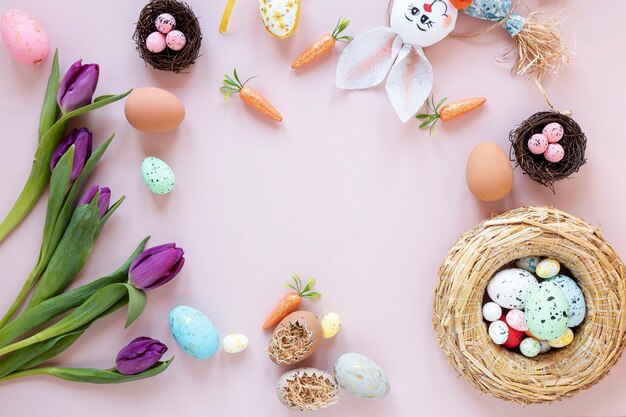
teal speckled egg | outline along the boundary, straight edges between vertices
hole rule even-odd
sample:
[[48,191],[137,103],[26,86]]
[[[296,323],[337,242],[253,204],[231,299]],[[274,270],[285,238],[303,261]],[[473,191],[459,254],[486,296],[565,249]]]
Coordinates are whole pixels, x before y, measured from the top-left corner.
[[525,313],[526,323],[531,333],[539,339],[548,340],[554,339],[562,335],[567,328],[569,320],[569,307],[567,298],[561,288],[553,282],[545,281],[531,288],[526,301],[525,308]]
[[206,315],[194,308],[187,306],[179,306],[170,311],[169,317],[170,328],[173,336],[177,343],[188,355],[201,359],[207,359],[213,356],[217,351],[219,347],[220,339],[218,331],[212,322]]
[[533,256],[529,256],[527,257],[521,258],[517,260],[515,264],[517,268],[520,268],[528,271],[535,274],[537,266],[541,260],[540,258]]
[[582,323],[586,314],[586,308],[585,299],[582,290],[572,278],[564,275],[557,275],[557,276],[549,279],[548,281],[554,283],[561,288],[567,298],[569,306],[569,320],[568,327],[575,327]]
[[361,398],[374,399],[386,397],[389,393],[391,388],[389,380],[385,372],[375,363],[365,356],[357,353],[348,353],[343,355],[337,360],[334,370],[335,377],[341,388],[354,395]]
[[171,168],[163,161],[155,157],[149,157],[144,159],[141,166],[142,174],[143,179],[148,189],[153,193],[162,195],[171,192],[175,185],[175,175]]

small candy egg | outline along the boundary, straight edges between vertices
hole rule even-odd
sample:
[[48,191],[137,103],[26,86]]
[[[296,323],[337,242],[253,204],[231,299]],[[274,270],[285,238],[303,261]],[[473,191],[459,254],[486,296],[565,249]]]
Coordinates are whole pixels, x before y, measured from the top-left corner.
[[530,358],[537,356],[540,352],[541,347],[540,346],[540,342],[533,338],[529,337],[523,340],[520,344],[520,350],[523,355]]
[[493,302],[488,302],[483,306],[482,311],[483,317],[486,321],[493,322],[499,319],[502,315],[502,309],[497,303]]
[[516,330],[524,332],[528,330],[525,320],[525,314],[522,310],[513,309],[508,312],[506,316],[506,323],[512,328]]
[[549,345],[548,341],[542,340],[540,341],[539,342],[540,346],[539,353],[541,354],[546,353],[552,349],[553,348]]
[[8,9],[2,16],[0,23],[0,29],[3,40],[10,55],[17,61],[27,65],[37,65],[42,63],[47,57],[50,49],[48,36],[41,26],[39,22],[21,10],[13,9]]
[[509,335],[509,328],[505,322],[500,320],[492,322],[489,326],[488,331],[490,337],[495,344],[501,345],[507,342]]
[[508,330],[508,336],[506,342],[501,345],[502,346],[509,349],[513,349],[519,346],[521,342],[525,336],[524,332],[514,329],[507,323],[505,318],[503,315],[500,320],[507,324]]
[[341,321],[340,316],[336,313],[331,312],[323,316],[321,322],[323,334],[323,339],[329,339],[333,337],[337,334],[340,329],[341,325]]
[[528,141],[527,145],[530,152],[537,155],[542,154],[547,150],[549,143],[547,137],[542,134],[534,134]]
[[222,342],[223,349],[228,353],[239,353],[243,351],[247,348],[249,341],[245,335],[241,334],[230,334],[225,336]]
[[567,329],[564,334],[559,337],[555,339],[549,340],[548,343],[551,347],[556,348],[561,348],[566,346],[570,344],[574,339],[574,334],[571,328],[567,328]]
[[163,34],[167,34],[174,29],[176,25],[176,21],[174,17],[170,14],[166,13],[162,13],[156,18],[155,22],[155,26],[159,32]]
[[181,32],[177,30],[173,30],[166,35],[166,43],[169,48],[175,51],[179,51],[185,47],[186,43],[186,36]]
[[560,263],[556,259],[546,258],[541,261],[537,266],[536,270],[536,274],[541,278],[545,279],[554,277],[559,274],[560,268]]
[[563,147],[559,144],[555,143],[550,143],[548,147],[544,153],[544,156],[547,161],[554,163],[560,162],[564,158],[565,152]]
[[157,53],[162,52],[166,47],[166,40],[165,35],[159,32],[152,32],[146,39],[146,46],[150,52]]
[[564,135],[564,128],[558,123],[554,122],[545,126],[542,133],[547,139],[549,143],[555,143],[561,140]]
[[193,357],[201,359],[207,359],[213,356],[217,351],[219,347],[219,334],[216,328],[209,318],[197,309],[187,306],[179,306],[170,311],[169,317],[170,329],[175,340],[185,353]]
[[537,264],[540,262],[540,258],[533,256],[529,256],[527,257],[521,258],[516,261],[515,265],[519,268],[523,269],[532,273],[535,273],[536,271]]
[[162,195],[171,192],[175,185],[175,176],[171,168],[163,161],[154,157],[149,157],[144,159],[141,166],[142,174],[145,183],[147,187],[151,192]]

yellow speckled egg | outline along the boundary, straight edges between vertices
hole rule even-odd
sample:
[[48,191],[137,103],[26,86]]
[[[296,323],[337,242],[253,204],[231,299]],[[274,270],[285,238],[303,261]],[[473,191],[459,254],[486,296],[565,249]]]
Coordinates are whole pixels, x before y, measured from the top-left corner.
[[325,314],[321,321],[323,333],[323,338],[328,339],[332,338],[337,334],[340,329],[341,325],[341,321],[340,316],[336,313],[332,313]]
[[222,343],[223,349],[228,353],[237,353],[241,352],[247,348],[249,341],[245,335],[241,334],[230,334],[225,336]]
[[264,25],[269,32],[274,36],[280,38],[286,38],[292,35],[298,25],[300,13],[300,0],[258,0],[260,14]]
[[561,348],[569,345],[574,339],[574,334],[572,330],[573,329],[568,328],[567,329],[563,335],[555,339],[548,341],[548,343],[551,347],[556,348]]
[[558,260],[549,258],[548,259],[544,259],[537,265],[536,269],[536,273],[539,277],[544,279],[551,278],[559,274],[560,268],[560,264]]

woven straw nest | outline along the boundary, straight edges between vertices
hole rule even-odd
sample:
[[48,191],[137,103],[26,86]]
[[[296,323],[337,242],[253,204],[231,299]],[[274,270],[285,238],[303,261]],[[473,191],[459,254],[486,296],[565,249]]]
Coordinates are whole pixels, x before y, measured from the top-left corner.
[[[600,232],[580,219],[555,209],[542,207],[522,207],[485,221],[474,229],[466,233],[453,245],[440,269],[433,306],[433,323],[439,343],[450,364],[477,389],[501,399],[523,404],[550,402],[568,397],[599,382],[617,361],[626,346],[626,290],[624,280],[624,265],[603,237]],[[496,345],[490,340],[481,312],[486,285],[495,272],[517,259],[530,255],[558,258],[573,274],[584,293],[587,305],[587,315],[584,322],[576,329],[576,337],[571,345],[530,359]]]
[[[550,111],[536,113],[521,123],[518,128],[510,132],[510,156],[529,177],[540,184],[549,187],[554,193],[554,183],[567,178],[578,171],[586,162],[585,155],[587,139],[577,122],[570,117],[561,113]],[[554,122],[559,123],[564,129],[564,136],[558,143],[564,147],[565,155],[561,162],[553,163],[548,161],[541,155],[535,155],[530,152],[527,145],[533,134],[542,133],[544,126]]]
[[[158,70],[169,71],[179,73],[191,66],[200,55],[200,50],[202,35],[198,20],[190,7],[184,2],[177,0],[151,0],[141,11],[133,37],[136,43],[136,49],[145,63]],[[170,13],[176,21],[175,29],[185,33],[187,42],[184,48],[179,51],[174,51],[168,48],[159,53],[153,53],[146,48],[146,39],[151,33],[156,31],[155,20],[161,13]]]

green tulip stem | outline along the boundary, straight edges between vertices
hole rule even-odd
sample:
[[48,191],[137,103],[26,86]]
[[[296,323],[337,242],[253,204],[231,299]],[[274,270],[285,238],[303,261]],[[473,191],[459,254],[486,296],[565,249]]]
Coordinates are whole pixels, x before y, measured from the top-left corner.
[[20,371],[14,372],[5,376],[0,379],[0,381],[6,381],[22,377],[37,375],[49,374],[53,367],[43,367],[41,368],[36,368]]

